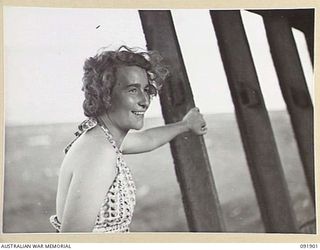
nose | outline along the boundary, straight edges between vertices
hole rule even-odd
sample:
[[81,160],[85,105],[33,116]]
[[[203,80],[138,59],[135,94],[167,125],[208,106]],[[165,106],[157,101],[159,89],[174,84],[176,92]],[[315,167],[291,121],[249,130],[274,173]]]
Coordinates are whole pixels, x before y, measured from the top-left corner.
[[142,93],[139,95],[138,105],[143,108],[146,109],[149,107],[150,102],[150,98],[148,94],[144,92],[140,92]]

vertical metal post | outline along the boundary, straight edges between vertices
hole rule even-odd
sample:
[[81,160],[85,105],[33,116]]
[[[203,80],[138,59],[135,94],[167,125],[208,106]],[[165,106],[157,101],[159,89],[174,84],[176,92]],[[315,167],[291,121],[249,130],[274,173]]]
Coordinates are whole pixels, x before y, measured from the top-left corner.
[[[184,133],[173,140],[170,144],[176,172],[181,191],[188,223],[190,231],[223,231],[224,226],[223,222],[218,198],[204,141],[202,137],[189,133]],[[161,10],[163,11],[139,11],[146,40],[148,49],[159,51],[164,58],[165,63],[170,67],[171,74],[167,82],[163,87],[160,97],[162,112],[166,123],[170,123],[180,121],[190,108],[194,107],[194,103],[192,93],[175,31],[170,11]]]
[[[313,67],[314,65],[314,40],[315,18],[315,8],[311,8],[309,9],[303,9],[285,10],[288,14],[284,16],[286,16],[290,26],[300,30],[304,33],[306,40],[310,57]],[[268,11],[260,11],[264,13]],[[276,12],[278,13],[281,11],[279,10]]]
[[315,200],[314,160],[313,127],[313,107],[301,64],[291,28],[286,18],[282,15],[278,15],[274,13],[271,15],[268,11],[263,17],[270,49],[278,77],[283,96],[286,103],[297,142],[308,185],[313,201]]
[[260,88],[253,61],[239,11],[210,11],[211,18],[214,26],[224,66],[227,76],[229,86],[236,111],[236,115],[248,163],[261,213],[262,218],[267,232],[279,232],[283,233],[298,232],[296,221],[290,199],[287,185],[285,181],[284,176],[271,125]]

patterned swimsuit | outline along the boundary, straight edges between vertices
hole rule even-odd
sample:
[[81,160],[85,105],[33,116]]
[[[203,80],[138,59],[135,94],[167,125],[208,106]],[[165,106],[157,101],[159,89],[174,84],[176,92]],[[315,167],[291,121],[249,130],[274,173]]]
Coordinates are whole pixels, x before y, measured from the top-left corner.
[[[100,126],[106,136],[107,140],[111,143],[117,154],[116,168],[117,172],[115,178],[106,194],[105,198],[97,215],[94,227],[92,232],[129,232],[129,226],[131,222],[135,203],[135,199],[136,189],[133,181],[131,172],[123,159],[121,151],[118,148],[108,129],[104,126]],[[98,124],[96,120],[92,118],[90,118],[79,125],[79,131],[75,133],[76,137],[65,149],[65,153],[67,153],[71,146],[81,134],[93,128]],[[60,232],[61,224],[58,219],[56,214],[50,217],[50,222],[57,231]]]

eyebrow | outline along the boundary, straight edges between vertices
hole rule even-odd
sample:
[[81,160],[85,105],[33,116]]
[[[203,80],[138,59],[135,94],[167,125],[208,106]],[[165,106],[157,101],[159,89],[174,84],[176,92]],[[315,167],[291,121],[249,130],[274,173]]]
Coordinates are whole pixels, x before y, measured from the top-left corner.
[[[130,83],[132,84],[129,84],[123,88],[126,89],[127,89],[131,87],[138,87],[139,88],[143,85],[139,83]],[[149,84],[145,86],[146,87],[148,87]]]

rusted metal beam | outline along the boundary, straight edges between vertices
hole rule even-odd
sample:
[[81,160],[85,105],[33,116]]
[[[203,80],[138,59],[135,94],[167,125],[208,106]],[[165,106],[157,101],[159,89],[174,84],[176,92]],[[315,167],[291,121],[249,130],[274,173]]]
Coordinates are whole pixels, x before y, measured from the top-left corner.
[[314,145],[313,122],[313,106],[307,86],[294,38],[288,20],[282,15],[266,13],[263,17],[271,53],[279,80],[280,87],[290,115],[291,121],[298,146],[308,185],[314,203],[315,200],[314,157]]
[[283,233],[298,232],[296,221],[288,190],[276,145],[271,125],[264,102],[254,65],[249,46],[239,11],[210,11],[211,18],[214,26],[222,59],[227,76],[228,82],[235,108],[238,123],[250,171],[266,232],[279,232]]
[[292,14],[290,14],[288,16],[289,25],[295,28],[298,29],[304,33],[306,40],[310,57],[312,65],[314,66],[314,39],[315,17],[315,10],[313,7],[312,9],[288,10],[286,10]]
[[[170,144],[176,172],[182,195],[183,202],[190,231],[212,232],[223,231],[224,227],[221,210],[209,161],[205,144],[202,136],[197,136],[191,133],[184,133],[173,140]],[[180,121],[189,109],[195,106],[192,93],[174,27],[172,17],[170,11],[163,10],[159,11],[151,11],[145,10],[139,12],[147,44],[149,50],[158,50],[164,58],[165,63],[170,67],[171,74],[167,82],[163,87],[160,98],[163,116],[166,123],[170,123]]]
[[314,39],[315,17],[315,9],[313,8],[307,9],[303,8],[305,9],[291,9],[269,10],[248,10],[251,12],[261,15],[265,16],[268,15],[269,17],[276,16],[282,16],[282,17],[287,19],[290,26],[294,28],[298,29],[303,32],[305,36],[312,65],[314,65]]

